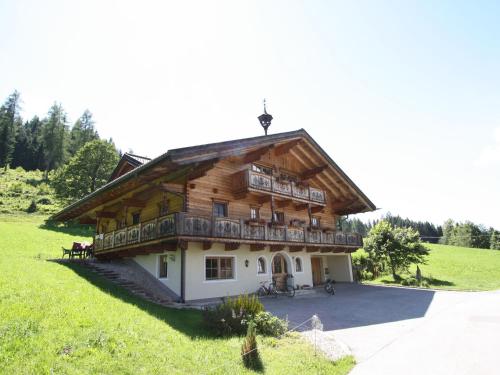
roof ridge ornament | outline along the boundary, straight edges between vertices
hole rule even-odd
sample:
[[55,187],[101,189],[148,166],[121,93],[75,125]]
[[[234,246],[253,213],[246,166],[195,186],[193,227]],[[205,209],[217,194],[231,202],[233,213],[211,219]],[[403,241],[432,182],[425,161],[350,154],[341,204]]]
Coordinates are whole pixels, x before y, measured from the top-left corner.
[[266,99],[264,99],[263,102],[264,108],[264,112],[262,115],[258,116],[258,119],[262,127],[264,128],[265,134],[267,137],[267,131],[270,125],[271,125],[271,121],[273,120],[273,116],[267,113],[266,104]]

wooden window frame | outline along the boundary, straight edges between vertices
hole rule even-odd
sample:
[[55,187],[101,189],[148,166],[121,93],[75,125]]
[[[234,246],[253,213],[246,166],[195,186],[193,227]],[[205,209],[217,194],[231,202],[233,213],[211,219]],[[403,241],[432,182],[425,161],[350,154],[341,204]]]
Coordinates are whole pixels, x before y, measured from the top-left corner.
[[[227,201],[213,200],[212,203],[212,216],[217,217],[229,217],[229,202]],[[225,214],[226,215],[222,216],[215,215],[215,206],[217,205],[224,205],[225,207]]]
[[[253,220],[259,220],[260,218],[260,207],[258,206],[250,206],[250,219]],[[252,213],[254,210],[256,214],[254,218],[252,215]]]
[[[236,256],[217,255],[205,256],[204,266],[205,270],[205,282],[230,281],[236,281]],[[207,277],[207,261],[216,261],[215,267],[210,267],[210,269],[216,271],[216,277]],[[227,260],[231,260],[231,267],[229,268],[223,266],[223,261],[226,262]],[[231,277],[221,277],[224,272],[228,273],[228,268],[230,271]]]
[[[314,229],[319,229],[321,226],[321,218],[317,216],[311,216],[311,227]],[[314,224],[314,221],[316,221],[316,224]]]
[[[303,273],[303,261],[301,257],[297,256],[294,260],[294,269],[295,273]],[[299,262],[300,266],[300,270],[296,269],[299,267],[297,267],[298,263],[296,262]]]
[[[268,274],[267,259],[263,256],[259,256],[257,259],[257,275],[260,276],[266,275]],[[263,260],[263,266],[264,264],[263,271],[264,272],[260,272],[260,261]]]
[[[168,279],[168,255],[164,254],[158,257],[158,278],[161,279]],[[165,264],[166,264],[165,274],[163,276],[162,273],[162,265]],[[162,261],[165,259],[167,261]]]
[[[273,176],[273,170],[274,170],[273,166],[271,166],[259,163],[252,163],[251,166],[251,170],[254,172],[263,174],[269,176]],[[267,172],[264,170],[266,170],[270,173],[265,173]],[[255,170],[257,169],[261,169],[261,171],[259,170]]]
[[[281,225],[285,225],[286,220],[285,213],[284,211],[275,211],[272,213],[273,217],[273,222],[276,224]],[[282,215],[283,220],[282,221],[278,220],[278,216],[281,215]]]

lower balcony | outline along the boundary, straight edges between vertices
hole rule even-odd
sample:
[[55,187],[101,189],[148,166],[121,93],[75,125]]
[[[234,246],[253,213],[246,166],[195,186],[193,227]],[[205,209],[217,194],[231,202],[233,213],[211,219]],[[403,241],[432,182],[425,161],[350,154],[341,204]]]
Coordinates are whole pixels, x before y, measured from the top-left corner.
[[124,228],[95,236],[94,245],[96,255],[120,249],[136,248],[143,244],[169,240],[196,241],[208,244],[212,242],[224,242],[228,250],[240,243],[252,244],[252,250],[262,250],[264,246],[268,245],[277,250],[281,246],[289,246],[297,251],[305,247],[310,251],[320,251],[325,252],[338,250],[352,252],[363,245],[362,238],[358,233],[346,233],[326,228],[311,229],[300,226],[277,225],[269,222],[244,220],[224,217],[199,216],[181,212],[167,215]]

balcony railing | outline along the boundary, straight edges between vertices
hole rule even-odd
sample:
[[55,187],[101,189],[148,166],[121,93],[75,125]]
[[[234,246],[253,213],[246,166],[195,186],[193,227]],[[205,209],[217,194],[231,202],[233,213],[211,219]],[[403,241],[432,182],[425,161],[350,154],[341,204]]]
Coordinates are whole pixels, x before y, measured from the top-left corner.
[[250,170],[245,170],[236,174],[233,181],[235,192],[240,192],[249,189],[253,189],[265,192],[296,198],[305,201],[311,201],[316,203],[325,204],[325,193],[323,190],[301,185],[294,182],[280,180],[273,176],[268,175]]
[[94,244],[96,252],[153,241],[159,239],[177,236],[196,237],[211,239],[216,238],[240,240],[246,240],[286,242],[292,245],[305,244],[316,244],[328,246],[362,246],[362,237],[356,233],[347,233],[325,229],[310,229],[298,226],[273,225],[269,223],[255,222],[223,217],[206,217],[181,212],[171,214],[104,234],[96,235]]

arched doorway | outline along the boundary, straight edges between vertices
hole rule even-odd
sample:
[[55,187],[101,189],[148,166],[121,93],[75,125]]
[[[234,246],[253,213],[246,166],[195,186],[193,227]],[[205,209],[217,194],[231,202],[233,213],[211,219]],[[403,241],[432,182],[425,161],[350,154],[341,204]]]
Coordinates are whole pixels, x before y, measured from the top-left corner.
[[281,253],[277,253],[272,260],[272,276],[278,290],[283,290],[287,284],[287,279],[289,272],[291,275],[291,266],[288,257]]

